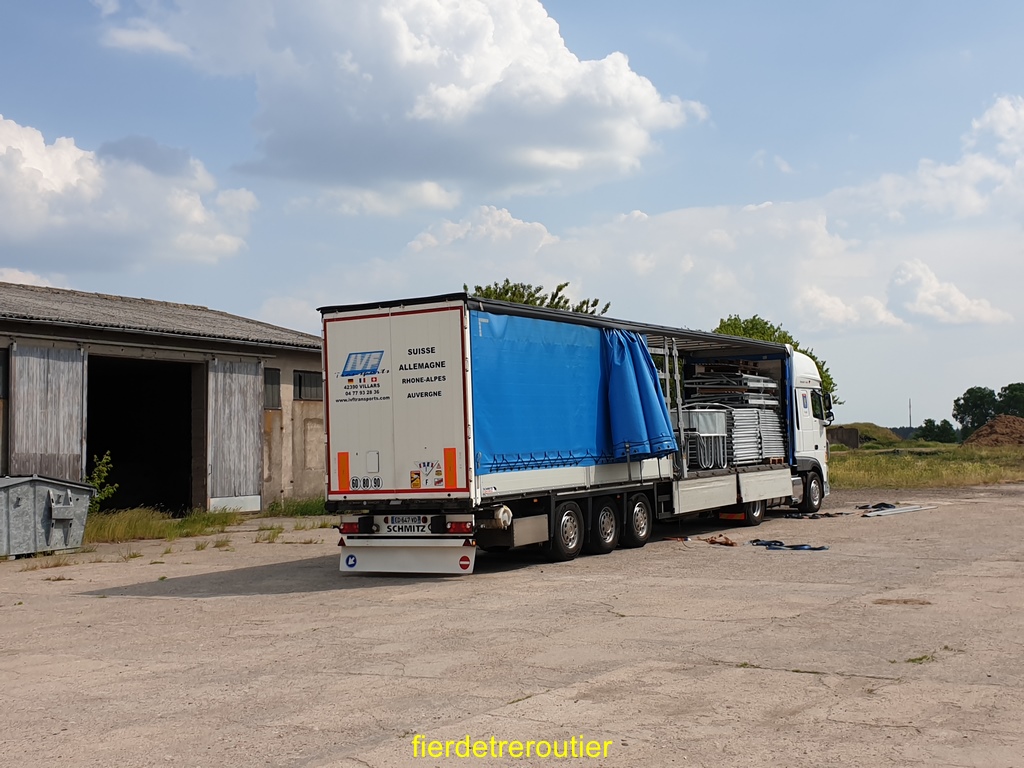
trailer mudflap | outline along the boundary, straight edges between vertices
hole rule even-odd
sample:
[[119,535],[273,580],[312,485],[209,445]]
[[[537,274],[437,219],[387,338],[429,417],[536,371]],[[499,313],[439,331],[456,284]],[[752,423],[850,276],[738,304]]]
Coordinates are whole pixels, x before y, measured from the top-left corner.
[[477,548],[472,538],[461,538],[401,539],[393,537],[372,539],[343,536],[341,541],[342,551],[340,569],[341,573],[400,573],[451,574],[460,575],[473,573]]

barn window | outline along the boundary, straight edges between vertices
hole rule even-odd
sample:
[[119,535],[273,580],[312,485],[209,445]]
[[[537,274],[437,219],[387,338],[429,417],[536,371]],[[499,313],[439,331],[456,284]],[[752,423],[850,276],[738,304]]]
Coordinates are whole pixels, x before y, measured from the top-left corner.
[[295,370],[293,382],[294,386],[293,398],[297,400],[322,400],[322,374],[318,371],[303,371]]
[[281,382],[281,373],[280,369],[272,368],[264,368],[264,409],[281,409],[281,394],[280,390]]

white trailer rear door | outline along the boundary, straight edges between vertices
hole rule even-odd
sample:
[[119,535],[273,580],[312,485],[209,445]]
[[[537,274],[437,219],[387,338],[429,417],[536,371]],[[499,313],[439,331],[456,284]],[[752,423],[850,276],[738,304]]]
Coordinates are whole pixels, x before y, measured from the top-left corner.
[[463,303],[443,303],[332,313],[324,318],[329,483],[328,498],[341,500],[368,499],[445,499],[469,496],[467,369]]

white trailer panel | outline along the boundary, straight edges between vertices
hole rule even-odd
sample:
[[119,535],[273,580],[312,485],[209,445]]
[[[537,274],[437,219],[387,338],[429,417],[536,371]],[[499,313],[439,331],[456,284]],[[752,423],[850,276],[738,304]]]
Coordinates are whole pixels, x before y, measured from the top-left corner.
[[328,499],[387,498],[418,499],[467,497],[471,491],[468,439],[467,359],[463,305],[440,303],[413,307],[339,313],[327,316],[324,320],[329,484]]

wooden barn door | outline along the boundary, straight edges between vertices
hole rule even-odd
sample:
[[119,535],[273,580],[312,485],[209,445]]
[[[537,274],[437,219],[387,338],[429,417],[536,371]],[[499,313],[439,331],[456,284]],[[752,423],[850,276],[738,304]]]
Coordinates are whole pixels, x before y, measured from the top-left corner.
[[261,507],[262,464],[263,452],[263,367],[260,361],[251,362],[247,361],[235,362],[215,360],[208,364],[208,447],[210,508],[236,508],[245,511],[258,511]]
[[10,474],[14,476],[36,474],[57,479],[81,482],[85,472],[84,441],[85,437],[86,353],[82,349],[47,346],[18,342],[10,350]]

